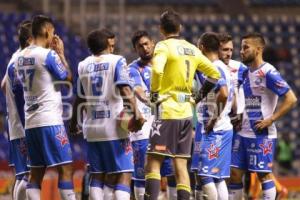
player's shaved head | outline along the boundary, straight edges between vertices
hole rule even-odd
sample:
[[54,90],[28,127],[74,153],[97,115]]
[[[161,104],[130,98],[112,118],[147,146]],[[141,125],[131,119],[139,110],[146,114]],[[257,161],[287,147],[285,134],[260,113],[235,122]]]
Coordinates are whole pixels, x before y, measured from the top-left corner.
[[264,48],[266,44],[264,38],[262,34],[258,33],[254,32],[256,33],[251,33],[247,34],[242,37],[242,40],[247,39],[251,39],[254,45],[259,46],[263,48]]
[[43,15],[38,15],[34,17],[32,21],[32,34],[34,38],[41,37],[48,37],[47,28],[48,27],[54,27],[54,24],[51,18],[48,17]]
[[170,10],[168,10],[163,13],[160,18],[160,25],[162,30],[167,34],[178,33],[180,30],[181,23],[181,19],[179,15],[179,14],[174,11]]
[[32,33],[31,28],[32,30],[32,24],[30,20],[26,20],[22,22],[21,23],[18,28],[18,38],[20,45],[21,49],[23,49],[27,46],[29,45],[29,39],[32,38]]
[[202,45],[205,51],[208,52],[218,52],[220,46],[220,42],[218,36],[218,34],[213,32],[206,32],[200,36],[200,38],[198,42],[198,47],[200,47]]

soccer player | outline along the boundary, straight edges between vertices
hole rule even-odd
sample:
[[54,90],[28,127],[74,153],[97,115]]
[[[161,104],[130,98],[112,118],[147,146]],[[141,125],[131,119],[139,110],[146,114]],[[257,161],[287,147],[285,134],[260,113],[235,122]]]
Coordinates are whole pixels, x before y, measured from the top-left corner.
[[[138,200],[143,200],[145,191],[145,175],[144,171],[146,152],[148,144],[151,127],[154,117],[151,113],[151,108],[149,104],[150,89],[151,67],[151,60],[153,56],[154,47],[154,43],[149,34],[145,31],[138,31],[134,33],[132,39],[132,43],[135,50],[140,57],[129,65],[129,73],[130,77],[133,81],[133,85],[137,98],[138,109],[142,112],[143,116],[147,121],[143,126],[142,130],[135,132],[131,133],[131,138],[133,150],[134,158],[134,167],[135,169],[133,174],[135,198]],[[170,177],[172,176],[173,172],[172,168],[171,159],[165,159],[165,160],[161,168],[161,176],[168,176],[168,194],[170,200],[176,199],[176,187],[172,187],[175,181],[172,181]]]
[[3,90],[5,86],[6,103],[7,102],[9,136],[10,142],[10,153],[11,163],[15,169],[16,179],[13,190],[13,200],[19,200],[24,199],[24,196],[26,196],[26,187],[28,179],[29,168],[27,166],[28,162],[27,147],[25,138],[24,123],[24,105],[23,90],[22,85],[16,74],[16,69],[14,63],[18,53],[25,48],[30,44],[32,40],[31,27],[31,22],[25,19],[20,25],[18,29],[18,36],[20,47],[20,49],[15,52],[9,62],[5,76],[2,83]]
[[156,44],[153,58],[151,88],[151,102],[155,103],[164,99],[164,101],[157,105],[155,110],[156,118],[153,124],[153,129],[150,135],[150,141],[147,153],[146,172],[146,184],[145,199],[157,199],[160,189],[160,170],[161,164],[165,157],[169,157],[173,158],[173,163],[177,184],[177,193],[178,199],[190,199],[190,183],[189,174],[187,168],[187,161],[190,156],[192,137],[192,114],[191,92],[194,75],[196,70],[202,71],[208,78],[202,89],[195,98],[196,103],[200,101],[214,86],[217,81],[220,77],[220,73],[206,57],[202,55],[199,49],[185,40],[179,37],[181,24],[181,20],[178,14],[172,11],[166,11],[161,15],[160,22],[160,30],[165,39]]
[[[292,90],[281,76],[279,72],[270,64],[263,60],[263,52],[265,45],[265,41],[262,35],[258,33],[250,33],[242,37],[241,54],[242,62],[246,64],[248,67],[244,74],[243,86],[245,98],[245,110],[243,114],[242,130],[235,135],[233,147],[231,175],[229,189],[230,187],[230,199],[242,199],[243,188],[242,179],[245,170],[256,172],[262,185],[263,193],[263,199],[275,199],[276,195],[276,191],[272,177],[272,172],[273,158],[277,135],[276,128],[274,122],[285,115],[295,104],[297,100]],[[278,97],[284,97],[281,105],[275,110]]]
[[200,132],[201,128],[196,134],[202,134],[200,149],[200,155],[198,169],[198,181],[202,184],[203,196],[207,199],[217,199],[224,200],[228,199],[228,190],[224,178],[228,178],[230,175],[230,162],[233,131],[230,121],[229,113],[231,112],[234,94],[234,88],[230,73],[227,67],[219,58],[218,53],[220,45],[217,33],[210,32],[212,33],[205,33],[199,38],[198,46],[203,53],[219,70],[222,77],[218,82],[214,90],[208,94],[207,98],[199,103],[197,111],[198,111],[199,120],[204,130]]
[[[78,95],[81,102],[80,104],[86,108],[86,116],[83,123],[83,133],[86,137],[88,144],[88,153],[89,169],[91,174],[90,189],[90,199],[130,199],[130,192],[131,172],[133,172],[133,161],[131,144],[130,144],[128,132],[118,127],[117,122],[118,116],[124,108],[124,102],[133,113],[135,127],[130,131],[137,131],[141,129],[143,124],[143,118],[136,106],[135,96],[133,94],[125,58],[121,56],[112,54],[109,46],[107,30],[95,30],[89,33],[87,40],[87,44],[92,55],[79,63],[78,70],[79,78],[81,86]],[[105,175],[116,182],[114,184],[114,195],[105,194],[103,186]],[[79,105],[78,112],[81,110]]]
[[[71,80],[71,74],[68,65],[64,56],[64,50],[62,40],[56,35],[54,35],[54,27],[53,22],[48,16],[38,15],[33,18],[32,25],[33,44],[21,51],[16,58],[15,65],[23,86],[25,103],[24,109],[25,111],[25,130],[26,140],[28,147],[28,152],[30,160],[30,173],[29,182],[27,185],[26,195],[29,200],[33,200],[40,199],[40,190],[43,177],[47,167],[53,167],[58,171],[59,179],[58,185],[62,199],[67,200],[75,200],[75,193],[73,192],[72,173],[72,168],[70,164],[72,160],[71,150],[68,138],[63,124],[62,113],[62,106],[61,93],[55,87],[55,80]],[[51,51],[50,47],[55,49]]]
[[219,36],[220,43],[219,56],[220,60],[222,60],[227,66],[230,71],[231,78],[233,79],[234,85],[235,99],[236,109],[234,114],[236,115],[234,120],[232,121],[234,126],[234,131],[239,130],[240,130],[241,126],[242,119],[242,115],[245,106],[244,99],[243,87],[241,87],[242,81],[242,75],[243,73],[247,68],[243,63],[232,59],[233,48],[233,44],[232,37],[231,35],[224,33],[220,33]]

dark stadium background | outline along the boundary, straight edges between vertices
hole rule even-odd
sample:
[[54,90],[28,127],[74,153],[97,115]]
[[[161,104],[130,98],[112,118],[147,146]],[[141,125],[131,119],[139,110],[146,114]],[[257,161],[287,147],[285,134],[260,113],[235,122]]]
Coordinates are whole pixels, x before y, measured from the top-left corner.
[[[245,33],[256,31],[262,33],[269,43],[265,53],[265,59],[276,67],[294,90],[299,98],[300,90],[300,0],[29,0],[0,0],[0,80],[4,76],[7,64],[13,52],[18,48],[18,44],[16,32],[17,26],[23,19],[31,19],[32,15],[44,13],[51,16],[55,21],[57,34],[63,39],[65,47],[65,54],[75,75],[78,63],[89,54],[85,44],[85,38],[90,30],[102,27],[106,27],[112,30],[117,36],[116,53],[124,55],[129,63],[136,57],[131,44],[130,39],[134,31],[141,29],[148,30],[156,41],[160,40],[158,22],[160,14],[167,9],[173,8],[181,14],[183,21],[183,27],[182,36],[191,42],[196,43],[200,35],[205,31],[226,32],[232,34],[234,41],[234,59],[239,60],[240,40]],[[295,198],[300,189],[300,137],[299,133],[300,127],[299,102],[297,107],[277,123],[279,138],[289,133],[290,141],[293,152],[292,168],[286,172],[282,172],[279,166],[275,163],[275,173],[279,175],[280,179],[288,188],[290,192],[290,198]],[[5,198],[9,199],[8,195],[12,179],[12,173],[7,165],[8,153],[7,134],[5,129],[6,123],[5,117],[6,113],[5,99],[2,92],[0,92],[0,133],[0,199]],[[75,177],[82,177],[85,156],[84,151],[84,144],[81,137],[75,137],[71,139],[76,169]],[[49,182],[45,188],[51,189],[53,182]],[[77,193],[81,190],[80,182],[76,186]],[[51,178],[56,175],[49,172],[47,176]],[[71,102],[73,99],[67,98],[64,102]],[[66,116],[69,111],[67,106],[65,110]],[[67,93],[67,87],[62,90]]]

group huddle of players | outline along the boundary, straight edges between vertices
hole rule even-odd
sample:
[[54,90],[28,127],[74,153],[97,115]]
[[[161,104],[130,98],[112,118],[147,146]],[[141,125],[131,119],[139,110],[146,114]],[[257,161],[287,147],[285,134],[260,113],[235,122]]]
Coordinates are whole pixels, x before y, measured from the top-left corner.
[[[195,199],[232,199],[237,200],[243,198],[243,183],[242,178],[245,171],[256,172],[262,185],[263,199],[275,199],[276,193],[272,173],[272,164],[277,135],[274,122],[284,115],[293,107],[297,100],[292,90],[272,65],[264,61],[262,56],[265,45],[264,37],[258,33],[251,33],[243,36],[241,43],[241,62],[232,60],[233,43],[230,35],[207,32],[200,36],[197,47],[180,37],[181,21],[179,15],[173,11],[166,11],[160,17],[160,31],[164,39],[155,45],[150,35],[145,31],[136,31],[132,37],[132,45],[140,57],[128,65],[123,56],[113,54],[116,36],[107,29],[93,30],[87,35],[87,46],[92,54],[78,64],[78,77],[72,78],[72,74],[65,58],[63,42],[55,33],[53,21],[48,17],[40,15],[34,17],[32,21],[23,21],[19,28],[20,49],[13,55],[8,65],[5,77],[0,86],[6,93],[10,142],[10,160],[15,169],[16,177],[12,198],[33,200],[40,199],[41,185],[46,168],[52,167],[58,171],[58,186],[62,200],[75,200],[72,179],[72,155],[62,116],[62,98],[57,83],[61,81],[74,81],[74,99],[72,116],[69,131],[76,134],[81,128],[87,144],[88,171],[91,175],[89,182],[89,200],[130,199],[132,179],[134,183],[134,199],[156,200],[159,196],[161,177],[168,176],[168,198],[186,200],[191,198],[190,172],[196,176]],[[283,102],[275,112],[278,96],[283,97]],[[194,132],[192,120],[194,109],[197,117]]]

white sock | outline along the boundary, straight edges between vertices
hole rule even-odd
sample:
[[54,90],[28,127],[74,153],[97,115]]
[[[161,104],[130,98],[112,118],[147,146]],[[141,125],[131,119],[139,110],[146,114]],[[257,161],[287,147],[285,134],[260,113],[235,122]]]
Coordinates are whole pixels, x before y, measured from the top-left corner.
[[32,183],[28,183],[27,186],[26,190],[26,194],[27,200],[40,200],[40,195],[41,189],[40,191],[40,186],[39,186],[36,184]]
[[15,182],[13,190],[13,198],[14,200],[18,197],[17,196],[18,187],[22,180],[18,179],[16,179]]
[[138,200],[144,200],[145,188],[146,187],[138,187],[134,186],[134,191],[135,199]]
[[215,183],[218,195],[218,200],[228,200],[229,196],[228,198],[228,191],[227,186],[225,180],[220,181],[222,182]]
[[243,184],[241,183],[239,184],[229,184],[228,188],[229,190],[229,200],[242,200],[243,198]]
[[114,191],[113,186],[104,185],[103,189],[104,197],[105,200],[113,200],[113,193]]
[[114,193],[115,199],[113,200],[130,200],[130,187],[122,184],[117,184],[115,187],[115,195]]
[[218,196],[216,187],[214,182],[209,182],[211,183],[203,184],[202,187],[203,195],[204,199],[209,200],[216,200]]
[[28,183],[27,179],[25,178],[23,178],[20,182],[17,188],[16,196],[13,198],[16,200],[24,200],[24,197],[26,197],[26,187]]
[[177,191],[176,187],[174,187],[168,186],[167,189],[167,196],[169,200],[177,200]]
[[76,196],[73,189],[73,183],[69,181],[59,181],[58,185],[60,194],[62,200],[76,200]]
[[89,200],[103,200],[104,197],[103,184],[102,182],[94,179],[92,179],[89,186]]
[[275,200],[276,196],[276,190],[275,185],[273,181],[274,180],[267,180],[262,183],[263,197],[264,200]]

